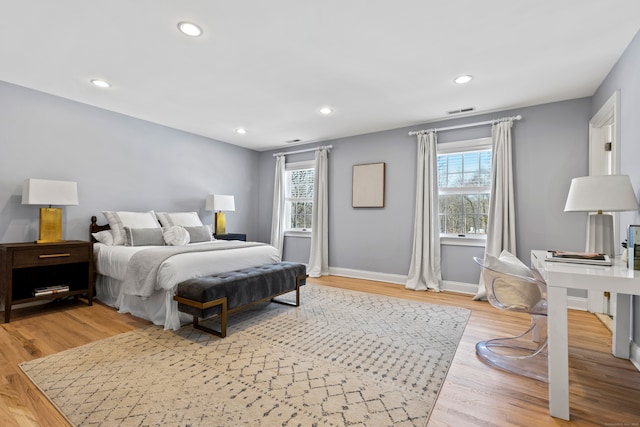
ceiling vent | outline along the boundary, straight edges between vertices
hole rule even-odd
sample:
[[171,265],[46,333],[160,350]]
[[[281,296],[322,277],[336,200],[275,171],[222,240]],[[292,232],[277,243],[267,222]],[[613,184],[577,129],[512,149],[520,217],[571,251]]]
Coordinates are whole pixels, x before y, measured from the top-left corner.
[[453,115],[471,112],[475,111],[475,107],[467,107],[469,108],[464,108],[456,110],[452,110],[447,112],[448,115]]
[[301,142],[301,139],[294,139],[290,140],[284,142],[288,144],[292,143],[296,143]]

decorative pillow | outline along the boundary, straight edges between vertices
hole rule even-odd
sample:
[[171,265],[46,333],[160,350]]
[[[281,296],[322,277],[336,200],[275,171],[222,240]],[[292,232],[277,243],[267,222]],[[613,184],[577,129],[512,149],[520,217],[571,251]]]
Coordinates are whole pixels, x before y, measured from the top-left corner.
[[103,231],[92,233],[92,236],[100,243],[102,243],[110,246],[114,244],[114,240],[113,235],[110,230],[103,230]]
[[156,215],[163,227],[170,227],[175,225],[193,227],[198,226],[202,226],[203,224],[200,219],[196,212],[182,212],[172,213],[160,212],[156,212]]
[[190,236],[187,230],[181,226],[172,226],[170,227],[165,227],[163,230],[163,238],[167,245],[178,246],[187,245],[190,241]]
[[124,228],[125,234],[125,246],[164,246],[165,242],[163,236],[162,228],[133,228],[125,226]]
[[212,236],[210,228],[206,226],[188,227],[184,227],[190,236],[190,243],[204,242],[208,241],[212,241]]
[[504,249],[497,258],[490,255],[486,255],[485,260],[486,266],[490,269],[503,273],[527,277],[534,278],[532,271],[521,261],[516,256],[505,250]]
[[121,211],[117,212],[109,211],[104,211],[103,214],[109,223],[114,240],[114,245],[123,245],[125,242],[125,236],[124,227],[126,226],[132,228],[160,228],[160,226],[155,215],[154,211],[142,212],[131,212]]
[[[493,292],[499,303],[510,309],[528,311],[538,303],[542,297],[540,290],[536,284],[519,278],[507,276],[495,280],[493,284]],[[487,255],[485,259],[487,267],[498,272],[534,279],[536,278],[532,271],[514,255],[506,251],[502,251],[501,255],[497,258]],[[491,286],[491,284],[485,280],[485,285]]]

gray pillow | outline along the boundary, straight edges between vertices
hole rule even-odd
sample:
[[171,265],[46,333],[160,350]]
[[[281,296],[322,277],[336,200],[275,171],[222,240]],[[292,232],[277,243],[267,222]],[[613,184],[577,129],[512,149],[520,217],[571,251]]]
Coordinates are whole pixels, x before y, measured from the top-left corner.
[[211,241],[212,237],[209,227],[202,225],[204,226],[195,226],[191,227],[187,226],[183,227],[187,230],[190,236],[189,242],[192,243]]
[[138,228],[124,227],[125,241],[125,246],[164,246],[165,242],[163,236],[162,228]]

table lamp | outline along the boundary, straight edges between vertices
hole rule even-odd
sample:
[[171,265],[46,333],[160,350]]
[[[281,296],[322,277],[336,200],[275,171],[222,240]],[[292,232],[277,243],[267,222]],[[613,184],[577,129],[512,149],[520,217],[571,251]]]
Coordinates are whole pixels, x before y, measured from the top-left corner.
[[572,179],[564,211],[569,212],[598,212],[589,216],[589,222],[587,232],[586,252],[604,253],[612,257],[615,255],[613,222],[613,216],[602,212],[634,211],[639,209],[638,202],[629,177],[625,175],[596,175]]
[[224,211],[235,211],[234,195],[208,195],[206,202],[205,209],[216,211],[214,218],[215,229],[214,234],[218,235],[222,235],[226,234],[226,220]]
[[55,208],[51,205],[78,205],[77,182],[36,179],[25,179],[23,187],[22,204],[33,205],[49,205],[49,207],[44,207],[40,208],[39,228],[39,239],[35,242],[40,243],[45,243],[58,242],[62,241],[62,209],[58,207]]

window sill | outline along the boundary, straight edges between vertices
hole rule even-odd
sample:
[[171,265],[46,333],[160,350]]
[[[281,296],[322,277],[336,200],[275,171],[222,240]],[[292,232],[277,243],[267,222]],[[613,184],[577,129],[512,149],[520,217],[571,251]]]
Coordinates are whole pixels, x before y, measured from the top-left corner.
[[311,231],[285,231],[284,234],[285,237],[294,237],[311,238]]
[[466,236],[464,237],[441,237],[440,240],[441,245],[461,246],[482,247],[486,247],[486,237],[474,237]]

